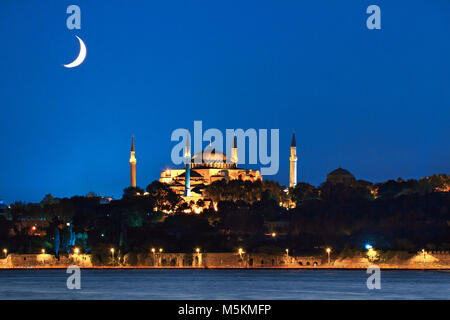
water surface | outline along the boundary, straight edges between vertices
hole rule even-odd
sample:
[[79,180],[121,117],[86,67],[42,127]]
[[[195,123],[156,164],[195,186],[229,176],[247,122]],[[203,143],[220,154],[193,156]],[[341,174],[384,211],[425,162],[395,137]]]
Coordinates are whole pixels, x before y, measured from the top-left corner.
[[0,299],[365,299],[450,299],[450,273],[439,271],[381,271],[381,290],[368,290],[366,284],[368,275],[365,270],[165,270],[158,269],[114,270],[81,270],[81,290],[67,290],[66,282],[69,275],[65,270],[0,270]]

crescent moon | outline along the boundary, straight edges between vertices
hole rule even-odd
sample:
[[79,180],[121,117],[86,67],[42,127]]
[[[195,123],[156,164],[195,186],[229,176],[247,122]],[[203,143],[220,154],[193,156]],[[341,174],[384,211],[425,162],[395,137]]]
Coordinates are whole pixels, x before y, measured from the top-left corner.
[[69,68],[73,68],[78,66],[81,64],[82,64],[86,57],[87,53],[87,49],[85,44],[82,39],[77,36],[75,37],[78,39],[80,46],[80,50],[77,58],[72,62],[68,64],[65,64],[64,67]]

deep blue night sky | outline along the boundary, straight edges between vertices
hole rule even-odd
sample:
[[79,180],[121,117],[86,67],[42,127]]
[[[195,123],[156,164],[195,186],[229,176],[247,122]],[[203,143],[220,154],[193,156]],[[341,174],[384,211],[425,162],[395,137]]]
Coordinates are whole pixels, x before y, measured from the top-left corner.
[[[204,129],[211,128],[280,128],[280,174],[269,178],[288,184],[290,138],[294,128],[297,136],[300,180],[317,185],[325,180],[326,174],[341,164],[358,178],[376,182],[398,177],[415,178],[450,171],[450,0],[398,1],[210,1],[24,1],[2,0],[0,4],[0,102],[1,114],[0,137],[0,197],[9,203],[17,200],[40,201],[47,192],[60,197],[86,194],[90,191],[118,198],[129,183],[129,154],[131,134],[136,135],[137,173],[138,185],[143,187],[159,177],[160,171],[170,166],[171,134],[175,128],[193,128],[193,120],[202,120]],[[82,13],[82,30],[67,30],[66,25],[66,7],[71,4],[80,5]],[[371,4],[380,5],[382,14],[382,30],[367,30],[365,9]],[[84,40],[89,51],[86,60],[79,68],[67,69],[61,66],[75,59],[79,49],[75,34]]]

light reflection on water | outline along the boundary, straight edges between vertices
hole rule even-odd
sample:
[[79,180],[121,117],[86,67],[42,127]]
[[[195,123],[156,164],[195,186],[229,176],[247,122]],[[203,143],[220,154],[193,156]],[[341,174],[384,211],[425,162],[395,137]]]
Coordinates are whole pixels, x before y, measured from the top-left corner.
[[381,271],[381,290],[368,290],[366,286],[367,275],[365,270],[160,270],[151,269],[121,270],[81,270],[81,290],[67,290],[66,283],[68,276],[65,270],[0,270],[0,299],[450,299],[450,273],[435,271]]

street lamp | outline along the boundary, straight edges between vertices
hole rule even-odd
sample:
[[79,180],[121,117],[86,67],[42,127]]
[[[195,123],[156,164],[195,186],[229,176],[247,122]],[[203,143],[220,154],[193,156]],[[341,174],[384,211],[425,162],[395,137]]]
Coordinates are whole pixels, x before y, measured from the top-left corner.
[[151,251],[154,255],[156,251],[155,248],[152,248]]
[[196,248],[196,253],[199,254],[200,253],[200,249],[198,248]]
[[114,252],[115,252],[114,248],[111,248],[110,251],[112,255],[112,261],[114,264]]
[[46,250],[44,249],[42,249],[41,252],[43,254],[45,254]]
[[370,247],[368,250],[368,254],[369,260],[373,262],[375,260],[377,252],[372,248],[374,247]]
[[75,248],[74,251],[74,252],[77,256],[79,252],[79,248]]
[[276,233],[274,232],[271,234],[274,239],[276,237]]
[[6,248],[2,250],[4,251],[3,252],[5,256],[6,259],[8,250]]
[[285,249],[286,255],[290,256],[289,255],[289,249]]
[[426,253],[425,249],[422,249],[423,257],[423,262],[425,265],[426,257]]
[[160,247],[159,252],[162,253],[163,251],[162,247],[161,249]]
[[331,248],[327,248],[326,251],[328,255],[328,264],[330,264],[330,258]]

